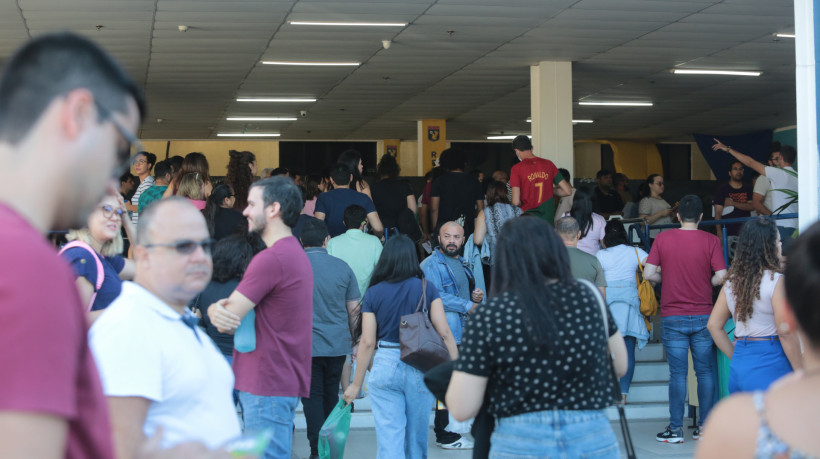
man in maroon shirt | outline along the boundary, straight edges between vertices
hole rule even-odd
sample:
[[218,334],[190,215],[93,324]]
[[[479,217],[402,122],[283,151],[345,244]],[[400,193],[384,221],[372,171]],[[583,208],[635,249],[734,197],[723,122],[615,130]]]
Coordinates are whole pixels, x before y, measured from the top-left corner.
[[300,243],[292,234],[291,228],[296,224],[303,205],[302,194],[291,179],[279,176],[255,182],[249,190],[248,206],[243,213],[249,221],[249,230],[260,235],[267,247],[253,258],[240,283],[230,297],[213,304],[207,311],[212,323],[223,333],[233,333],[241,321],[252,309],[255,313],[255,350],[248,352],[234,351],[233,367],[235,375],[235,384],[243,409],[244,428],[250,430],[273,429],[274,436],[265,453],[264,458],[291,459],[293,418],[300,397],[309,397],[312,359],[313,309],[313,272],[309,260]]
[[0,266],[0,369],[0,457],[69,458],[110,458],[114,456],[108,413],[95,364],[87,345],[87,323],[71,272],[43,237],[49,230],[81,227],[107,187],[115,195],[123,161],[128,159],[132,139],[144,112],[143,96],[134,83],[108,55],[87,39],[66,33],[43,36],[29,42],[6,63],[0,86],[0,196],[0,253],[4,262]]

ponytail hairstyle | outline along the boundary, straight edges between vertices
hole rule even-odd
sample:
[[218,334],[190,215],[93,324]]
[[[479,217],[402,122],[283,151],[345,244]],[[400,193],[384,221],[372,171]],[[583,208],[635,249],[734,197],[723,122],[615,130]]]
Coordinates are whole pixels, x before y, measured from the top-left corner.
[[234,195],[233,190],[229,184],[225,183],[221,183],[214,188],[207,200],[206,205],[203,211],[210,235],[214,238],[215,230],[215,222],[218,210],[223,204],[224,200]]
[[593,220],[592,216],[593,212],[592,195],[588,187],[579,187],[574,196],[570,214],[578,223],[581,234],[581,238],[585,238],[593,226]]
[[639,195],[640,199],[651,196],[651,190],[649,185],[654,183],[655,178],[660,176],[660,174],[650,174],[647,178],[645,182],[641,183],[639,190]]

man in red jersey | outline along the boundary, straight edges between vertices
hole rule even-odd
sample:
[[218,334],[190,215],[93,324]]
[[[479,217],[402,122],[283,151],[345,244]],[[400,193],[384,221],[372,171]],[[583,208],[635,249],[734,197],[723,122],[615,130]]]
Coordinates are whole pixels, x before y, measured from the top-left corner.
[[526,212],[535,214],[552,224],[554,220],[555,206],[552,196],[557,193],[558,197],[569,196],[572,192],[572,188],[560,173],[552,161],[534,156],[532,143],[529,137],[525,135],[519,135],[512,141],[512,146],[520,162],[512,167],[510,177],[510,185],[512,189],[512,203]]

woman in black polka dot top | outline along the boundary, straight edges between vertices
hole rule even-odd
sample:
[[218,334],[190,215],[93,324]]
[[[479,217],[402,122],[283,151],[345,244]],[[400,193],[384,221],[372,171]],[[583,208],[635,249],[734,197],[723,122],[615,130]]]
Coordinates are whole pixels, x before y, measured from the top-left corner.
[[608,350],[613,355],[616,373],[621,377],[627,369],[627,357],[623,339],[608,311],[609,337],[605,335],[604,324],[597,298],[590,284],[576,281],[571,275],[568,254],[561,240],[547,223],[538,218],[522,217],[506,222],[497,241],[490,302],[476,310],[466,325],[462,344],[446,397],[446,403],[452,416],[458,420],[474,417],[487,396],[486,409],[497,421],[491,438],[490,457],[579,457],[592,454],[596,457],[620,457],[616,437],[603,410],[613,402],[612,380],[608,367]]

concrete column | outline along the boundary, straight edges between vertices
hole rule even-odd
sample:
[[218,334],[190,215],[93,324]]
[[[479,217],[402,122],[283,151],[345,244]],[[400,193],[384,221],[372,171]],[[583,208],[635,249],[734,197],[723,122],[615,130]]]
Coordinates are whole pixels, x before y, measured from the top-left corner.
[[571,62],[559,62],[545,61],[531,67],[531,118],[532,140],[535,155],[551,160],[560,168],[566,168],[574,178],[572,111],[572,73]]
[[820,25],[816,10],[820,7],[817,0],[795,0],[794,5],[795,22],[796,76],[797,134],[799,211],[799,228],[803,230],[818,220],[820,209],[820,195],[818,175],[820,175],[818,152],[818,115],[816,65],[819,60],[816,34]]

